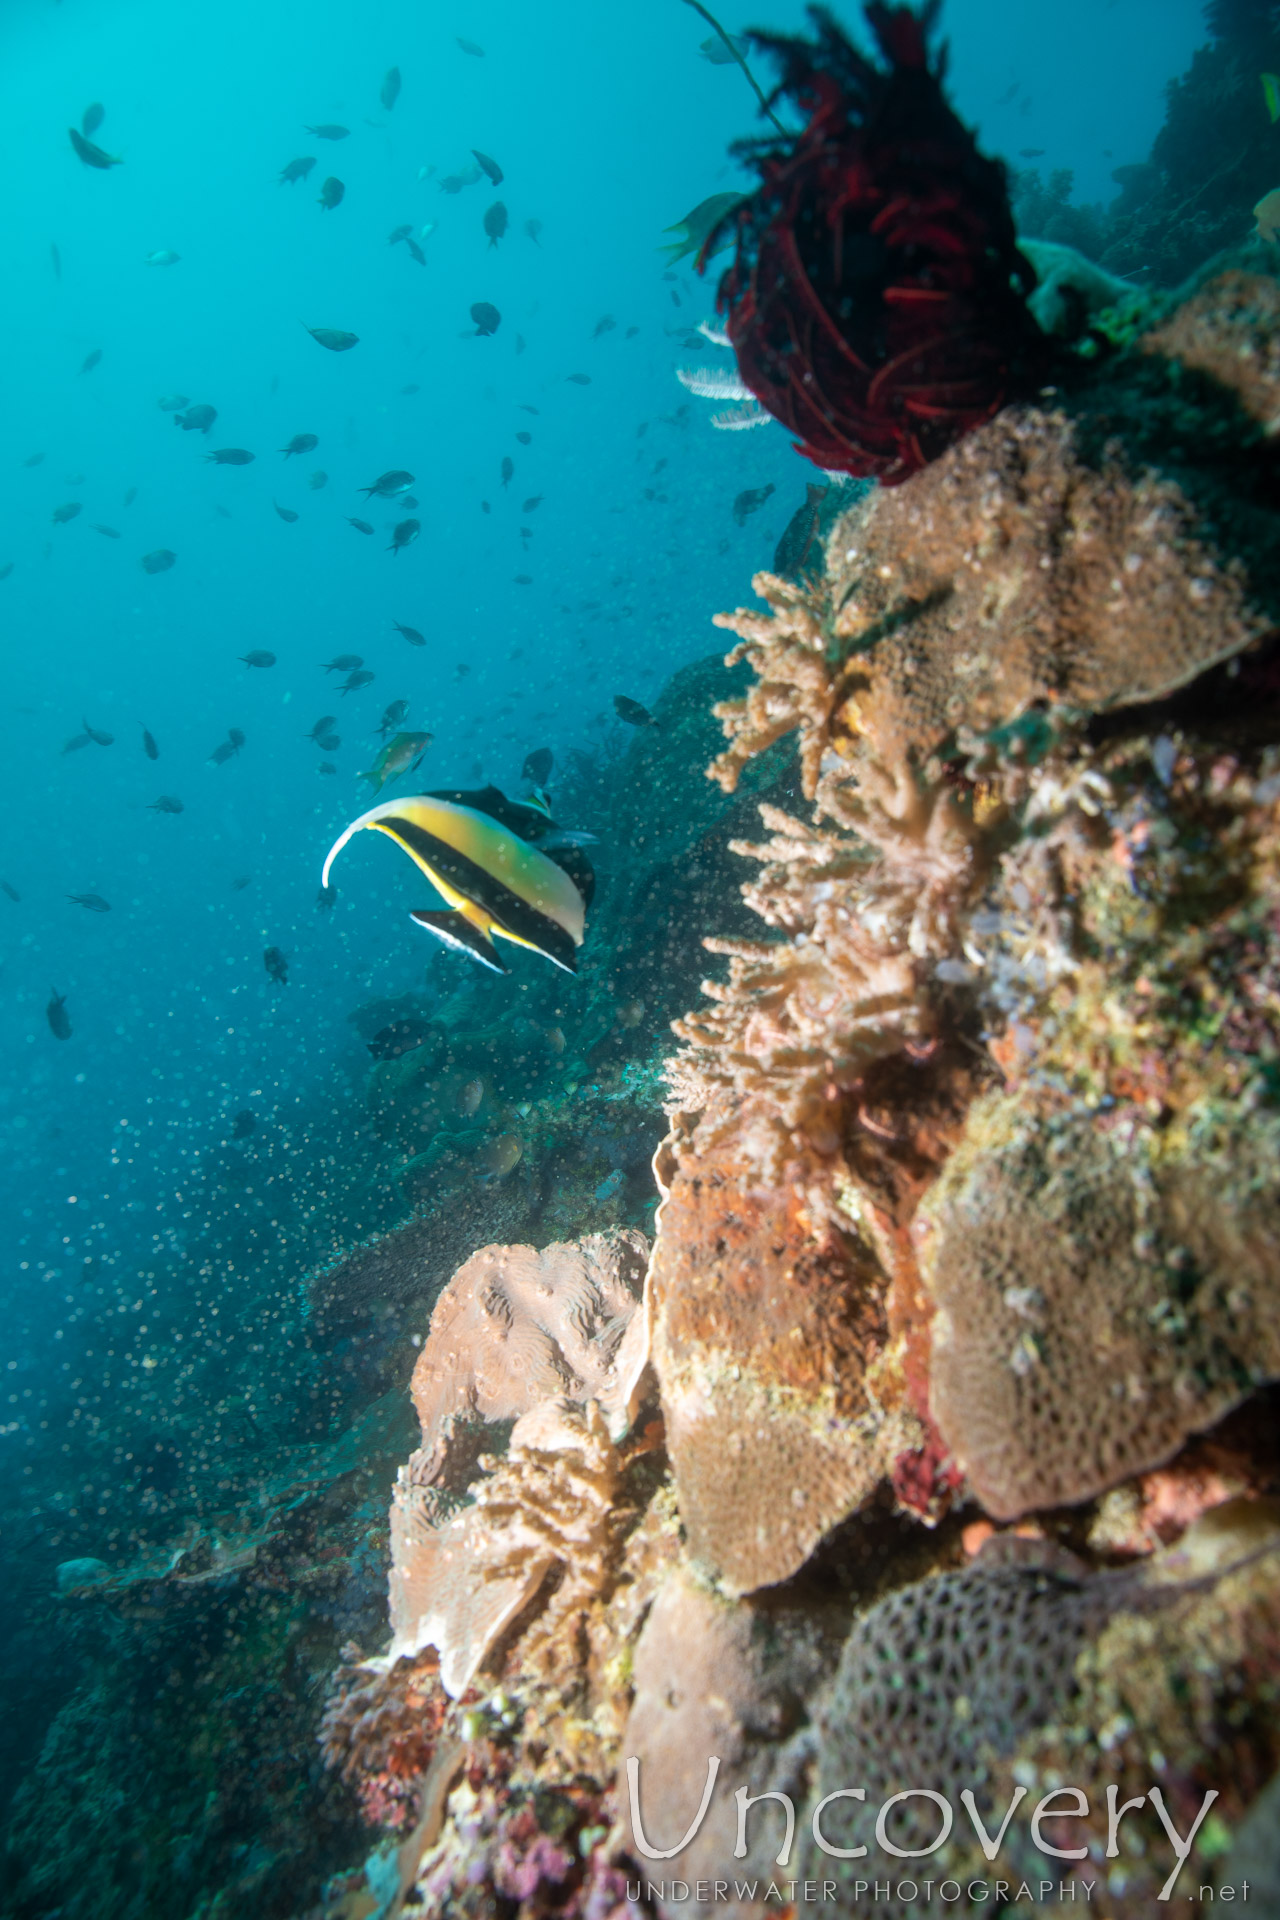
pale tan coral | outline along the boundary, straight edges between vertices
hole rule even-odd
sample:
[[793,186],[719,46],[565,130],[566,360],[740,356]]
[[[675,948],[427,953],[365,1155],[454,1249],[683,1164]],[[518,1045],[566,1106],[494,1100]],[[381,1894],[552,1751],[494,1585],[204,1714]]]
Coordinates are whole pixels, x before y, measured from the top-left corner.
[[1129,471],[1116,446],[1098,470],[1081,455],[1079,429],[1064,412],[1012,407],[952,448],[905,487],[877,491],[838,522],[829,540],[827,577],[808,590],[760,574],[755,582],[772,615],[743,610],[720,620],[744,638],[734,657],[750,659],[761,684],[719,710],[732,743],[711,771],[730,790],[749,758],[788,732],[798,729],[806,796],[813,797],[827,750],[862,734],[891,762],[911,752],[926,758],[960,728],[976,732],[1007,726],[1037,703],[1099,710],[1154,699],[1243,648],[1268,630],[1271,618],[1250,604],[1242,568],[1222,561],[1201,531],[1198,513],[1176,483],[1149,470]]
[[612,1507],[622,1464],[594,1401],[583,1410],[558,1402],[544,1402],[515,1423],[507,1455],[475,1489],[475,1502],[440,1527],[403,1468],[392,1507],[391,1613],[394,1638],[385,1665],[433,1646],[439,1651],[441,1683],[454,1699],[464,1691],[507,1626],[532,1601],[554,1567],[564,1575],[549,1599],[542,1633],[553,1639],[570,1615],[581,1612],[603,1585],[614,1542]]
[[1065,1112],[1060,1097],[1026,1088],[982,1098],[971,1112],[964,1138],[923,1203],[916,1222],[923,1272],[939,1308],[934,1327],[931,1403],[934,1418],[988,1511],[1000,1518],[1083,1499],[1169,1458],[1189,1435],[1212,1425],[1261,1382],[1280,1374],[1280,1245],[1274,1232],[1272,1170],[1280,1153],[1278,1123],[1253,1111],[1232,1128],[1215,1127],[1211,1113],[1192,1113],[1177,1128],[1160,1127],[1138,1114]]
[[1167,324],[1143,337],[1142,350],[1179,361],[1184,366],[1206,374],[1235,395],[1244,409],[1271,435],[1280,432],[1280,287],[1274,278],[1232,270],[1211,280],[1194,298],[1181,306]]

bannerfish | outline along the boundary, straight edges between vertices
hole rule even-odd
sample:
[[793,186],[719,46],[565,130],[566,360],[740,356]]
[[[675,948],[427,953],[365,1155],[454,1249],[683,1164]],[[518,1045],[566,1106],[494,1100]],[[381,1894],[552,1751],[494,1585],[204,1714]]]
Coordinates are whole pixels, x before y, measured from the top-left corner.
[[409,644],[416,647],[424,647],[426,643],[425,636],[418,630],[398,622],[392,622],[393,628],[404,637]]
[[277,946],[270,946],[263,951],[264,968],[272,982],[283,985],[288,983],[288,965],[285,953]]
[[409,518],[397,524],[393,531],[391,541],[386,550],[396,555],[415,541],[420,534],[421,522],[415,518]]
[[530,752],[526,757],[521,770],[521,778],[538,789],[544,787],[550,775],[553,764],[553,751],[546,746]]
[[239,656],[242,662],[251,668],[262,669],[273,667],[276,663],[277,656],[272,652],[262,649],[253,649],[243,656]]
[[217,416],[217,410],[211,404],[201,403],[194,406],[188,407],[185,413],[174,412],[175,424],[185,431],[198,430],[207,434]]
[[293,184],[300,180],[305,180],[316,163],[314,156],[305,156],[290,160],[281,171],[279,177],[279,184]]
[[69,140],[76,154],[85,165],[101,170],[107,170],[123,163],[121,157],[110,155],[92,141],[86,138],[76,128],[68,128]]
[[613,704],[618,717],[628,724],[639,727],[657,726],[655,718],[642,704],[625,695],[618,694],[613,697]]
[[153,761],[159,760],[159,749],[155,738],[147,728],[143,727],[142,732],[142,738],[143,748],[147,758]]
[[169,570],[175,564],[177,556],[171,549],[157,549],[141,557],[140,564],[144,571],[153,575]]
[[350,131],[346,127],[332,123],[326,123],[316,126],[308,126],[304,129],[315,137],[333,141],[337,141],[348,137]]
[[390,781],[417,767],[434,737],[428,732],[397,733],[379,750],[370,769],[362,771],[358,777],[369,780],[377,792]]
[[371,485],[356,489],[367,497],[374,496],[390,498],[405,492],[414,482],[414,475],[404,470],[390,470],[380,475]]
[[66,996],[59,994],[56,989],[51,989],[51,997],[46,1008],[46,1017],[52,1034],[59,1040],[68,1040],[72,1034],[72,1029],[66,1009]]
[[153,803],[149,803],[150,810],[172,815],[181,814],[184,810],[184,803],[178,798],[168,795],[162,795]]
[[225,465],[244,466],[253,462],[256,457],[250,450],[232,447],[219,449],[203,456],[208,462]]
[[327,210],[333,210],[340,204],[345,194],[345,185],[340,179],[331,176],[323,182],[317,203]]
[[491,303],[482,301],[473,304],[470,309],[470,316],[475,324],[476,334],[482,338],[495,334],[501,322],[500,311]]
[[327,327],[311,328],[304,324],[304,328],[319,345],[332,352],[343,352],[349,350],[359,343],[359,336],[345,330]]
[[496,161],[479,150],[472,149],[473,156],[494,186],[500,185],[504,177],[503,171]]
[[367,828],[384,833],[402,847],[444,900],[448,911],[412,910],[412,921],[451,947],[469,955],[491,971],[508,973],[493,942],[496,936],[539,953],[570,973],[577,971],[576,952],[583,942],[586,911],[594,889],[594,874],[574,835],[562,835],[541,808],[509,800],[493,786],[481,790],[430,793],[382,803],[350,824],[327,854],[321,880],[325,886],[334,859],[356,832]]
[[496,247],[497,243],[507,232],[508,224],[508,213],[504,203],[499,201],[488,208],[483,217],[483,228],[489,240],[490,247]]
[[279,450],[286,458],[311,451],[319,445],[319,437],[313,433],[301,433],[292,437],[290,441],[285,448]]

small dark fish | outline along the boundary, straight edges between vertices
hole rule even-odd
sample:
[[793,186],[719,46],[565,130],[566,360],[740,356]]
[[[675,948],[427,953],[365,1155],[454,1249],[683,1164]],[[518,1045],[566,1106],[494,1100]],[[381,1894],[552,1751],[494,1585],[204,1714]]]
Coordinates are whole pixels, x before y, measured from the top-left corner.
[[322,761],[317,768],[317,772],[321,775],[329,776],[336,775],[337,769],[333,763],[328,761]]
[[91,529],[106,537],[117,539],[122,537],[119,531],[102,523],[91,523]]
[[317,892],[315,904],[318,912],[325,914],[331,913],[336,905],[338,894],[336,887],[320,887]]
[[597,323],[593,331],[592,338],[597,339],[616,328],[616,322],[613,316],[605,313]]
[[9,561],[0,566],[0,581],[7,579],[14,569],[15,562]]
[[393,530],[392,539],[386,550],[398,555],[399,551],[405,549],[417,539],[421,529],[419,520],[411,518],[398,523]]
[[404,637],[409,644],[416,647],[424,647],[426,643],[425,636],[418,630],[397,622],[392,622],[393,628]]
[[643,705],[627,696],[619,694],[613,697],[613,704],[618,717],[629,725],[639,727],[652,726],[657,724],[652,714]]
[[90,140],[85,138],[77,129],[69,128],[68,133],[74,151],[85,165],[101,170],[106,170],[123,163],[120,157],[110,155]]
[[528,238],[536,244],[540,245],[539,235],[542,230],[543,224],[540,219],[532,218],[525,221],[524,231]]
[[340,179],[330,176],[323,182],[317,202],[326,210],[333,210],[340,204],[345,194],[345,185]]
[[527,446],[531,444],[532,436],[527,430],[517,430],[515,437],[520,444]]
[[501,322],[501,316],[499,310],[489,302],[477,302],[470,307],[470,316],[475,323],[477,336],[486,337],[496,333]]
[[394,245],[407,240],[413,231],[411,224],[405,223],[394,228],[388,237],[388,243]]
[[341,694],[345,695],[351,692],[360,690],[374,680],[375,674],[369,669],[359,669],[351,672],[343,683],[340,689]]
[[486,515],[491,513],[491,508],[490,503],[486,500],[482,500],[480,503],[481,509]]
[[246,736],[242,730],[232,726],[228,731],[228,740],[236,753],[246,744]]
[[91,737],[86,731],[78,735],[70,737],[64,744],[61,752],[64,756],[70,753],[81,750],[92,744]]
[[532,496],[523,502],[521,512],[527,514],[534,512],[541,503],[544,496]]
[[302,737],[317,741],[323,736],[329,734],[336,723],[336,716],[323,716],[318,720],[310,731]]
[[208,462],[225,465],[244,466],[253,462],[256,457],[252,452],[241,448],[223,448],[203,456]]
[[348,523],[361,533],[367,535],[372,535],[374,530],[371,524],[357,517],[347,516]]
[[244,890],[250,884],[251,876],[240,876],[233,880],[231,884],[231,890],[236,891]]
[[393,1022],[375,1034],[372,1040],[366,1043],[369,1051],[376,1060],[395,1060],[419,1048],[435,1035],[436,1030],[432,1023],[423,1019],[409,1018]]
[[299,517],[298,513],[291,509],[283,507],[273,500],[272,504],[279,518],[286,523],[295,523]]
[[524,586],[533,584],[532,576],[525,574],[519,574],[513,577],[514,583]]
[[403,493],[414,483],[414,475],[404,470],[390,470],[380,475],[371,485],[356,489],[368,497],[373,496],[391,498]]
[[263,951],[263,963],[268,976],[273,982],[283,985],[288,982],[288,964],[285,954],[278,946],[271,946]]
[[273,667],[276,663],[277,656],[272,652],[261,649],[254,649],[243,656],[238,656],[249,668],[263,669]]
[[110,904],[102,895],[94,893],[86,893],[79,895],[67,896],[68,900],[98,914],[104,914],[112,910]]
[[[413,237],[409,236],[405,242],[407,250],[416,263],[424,267],[426,263],[426,257],[421,248]],[[402,390],[407,393],[418,391],[417,387],[408,387]]]
[[498,201],[488,208],[483,217],[483,228],[489,239],[489,247],[495,247],[508,230],[508,213],[504,203]]
[[354,655],[345,654],[336,657],[332,662],[324,664],[323,670],[327,672],[350,672],[359,669],[363,664],[363,657]]
[[21,894],[8,882],[0,879],[0,888],[11,901],[18,904],[21,900]]
[[571,383],[585,386],[591,383],[591,376],[581,373],[575,373],[567,376],[567,380]]
[[386,739],[391,732],[396,729],[407,716],[409,709],[409,701],[402,699],[389,703],[376,730],[381,738]]
[[174,421],[183,431],[197,430],[207,434],[217,416],[217,409],[207,403],[201,403],[187,409],[185,413],[174,412]]
[[150,804],[150,809],[170,815],[178,815],[184,811],[184,804],[180,799],[169,795],[161,795],[156,802]]
[[155,575],[171,569],[175,563],[177,556],[171,549],[157,549],[141,557],[140,566],[149,574]]
[[494,186],[500,185],[504,177],[503,171],[496,161],[479,150],[472,149],[473,155],[478,164]]
[[77,502],[69,502],[59,506],[53,510],[52,517],[54,524],[65,524],[77,517],[82,510],[81,503]]
[[316,742],[319,749],[325,753],[334,753],[341,747],[341,738],[335,733],[329,733],[319,737]]
[[281,171],[278,184],[294,184],[300,180],[305,180],[316,163],[314,156],[305,156],[289,161]]
[[157,743],[149,730],[143,727],[142,731],[143,741],[143,748],[146,756],[149,760],[156,761],[159,757],[159,749]]
[[515,470],[514,463],[510,456],[504,456],[501,465],[501,483],[505,490],[514,475]]
[[105,116],[105,110],[101,102],[93,102],[84,109],[81,118],[81,131],[87,138],[92,136],[101,125]]
[[1020,150],[1020,157],[1027,159],[1043,157],[1046,150],[1035,148],[1025,148]]
[[33,469],[39,466],[43,461],[45,456],[43,452],[37,452],[26,458],[23,463],[24,467],[29,469]]
[[87,721],[82,719],[82,725],[89,741],[102,747],[108,747],[114,744],[114,735],[94,729]]
[[237,748],[229,739],[218,744],[209,756],[210,763],[219,766],[223,766],[237,754]]
[[94,349],[86,356],[80,369],[80,374],[86,374],[94,370],[100,363],[103,357],[102,349]]
[[538,787],[545,786],[549,778],[553,764],[553,752],[548,746],[531,751],[526,757],[522,769],[522,779]]
[[359,343],[359,336],[349,331],[325,327],[315,328],[306,327],[304,322],[304,328],[319,345],[332,352],[343,352],[349,350]]
[[349,129],[343,126],[331,123],[327,123],[316,126],[307,126],[305,130],[318,138],[334,141],[339,141],[349,136]]
[[461,51],[473,57],[485,57],[485,50],[477,44],[467,39],[455,36],[457,44]]
[[236,1140],[247,1138],[255,1132],[257,1123],[253,1111],[245,1109],[239,1112],[234,1116],[231,1128],[231,1139]]
[[777,489],[771,482],[764,488],[743,490],[734,500],[732,508],[732,515],[738,525],[743,526],[747,517],[759,510]]
[[51,261],[55,277],[60,281],[62,277],[62,269],[60,253],[56,243],[51,243],[50,250]]
[[294,436],[285,448],[279,450],[286,458],[314,450],[319,444],[318,436],[313,433],[302,433]]
[[52,1034],[59,1040],[68,1040],[72,1035],[72,1028],[66,1009],[66,996],[58,994],[57,989],[51,989],[51,997],[46,1008],[46,1017]]
[[327,472],[320,470],[316,470],[309,474],[308,485],[312,491],[321,490],[327,485],[328,477]]
[[388,111],[393,110],[400,95],[402,82],[399,68],[394,66],[389,69],[384,77],[380,90],[381,105]]

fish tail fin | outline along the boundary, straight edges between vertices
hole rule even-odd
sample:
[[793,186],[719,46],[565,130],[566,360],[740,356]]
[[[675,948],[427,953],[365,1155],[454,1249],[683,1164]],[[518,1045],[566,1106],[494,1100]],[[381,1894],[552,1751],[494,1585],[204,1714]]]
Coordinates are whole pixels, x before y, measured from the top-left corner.
[[449,947],[468,954],[486,968],[504,975],[508,972],[487,932],[458,911],[412,910],[410,916],[416,925],[433,934]]

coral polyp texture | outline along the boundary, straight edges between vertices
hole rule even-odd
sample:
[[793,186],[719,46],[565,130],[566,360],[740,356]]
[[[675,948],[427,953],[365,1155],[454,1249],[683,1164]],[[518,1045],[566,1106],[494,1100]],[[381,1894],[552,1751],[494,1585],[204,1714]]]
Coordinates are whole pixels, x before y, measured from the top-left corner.
[[1036,275],[1018,251],[1004,165],[984,157],[947,102],[942,85],[944,58],[928,50],[939,0],[916,12],[876,2],[864,10],[885,65],[860,54],[824,8],[809,8],[815,40],[752,34],[755,45],[775,58],[781,77],[778,91],[806,117],[801,133],[741,145],[738,151],[760,173],[760,187],[726,215],[703,248],[703,262],[733,226],[737,256],[720,283],[718,301],[743,382],[767,412],[798,435],[800,450],[822,467],[898,484],[995,412],[1044,359],[1044,341],[1024,302]]

